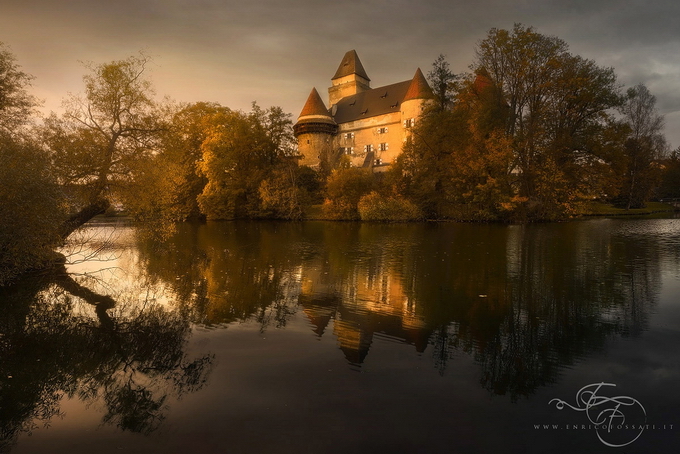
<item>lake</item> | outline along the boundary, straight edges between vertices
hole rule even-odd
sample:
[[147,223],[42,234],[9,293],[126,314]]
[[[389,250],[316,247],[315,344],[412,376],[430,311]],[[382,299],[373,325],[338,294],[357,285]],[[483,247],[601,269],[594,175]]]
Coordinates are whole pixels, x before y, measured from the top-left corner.
[[64,269],[32,277],[0,293],[4,311],[0,326],[0,452],[25,453],[551,453],[676,453],[680,445],[680,219],[595,219],[562,223],[523,225],[428,223],[390,225],[343,222],[221,222],[180,225],[175,234],[161,241],[147,238],[122,220],[94,222],[65,252],[69,261]]

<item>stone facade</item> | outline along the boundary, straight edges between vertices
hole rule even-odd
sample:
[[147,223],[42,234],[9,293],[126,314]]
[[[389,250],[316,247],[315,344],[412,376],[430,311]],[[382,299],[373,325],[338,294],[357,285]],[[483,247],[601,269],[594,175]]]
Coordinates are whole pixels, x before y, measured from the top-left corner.
[[410,129],[422,114],[426,106],[434,97],[432,91],[419,68],[412,79],[377,88],[370,88],[370,80],[356,53],[353,49],[346,53],[328,88],[330,108],[326,107],[316,89],[313,89],[293,129],[298,141],[298,150],[301,157],[300,164],[318,167],[325,161],[332,167],[345,154],[351,166],[372,168],[375,172],[385,170],[401,152],[404,143],[410,134]]

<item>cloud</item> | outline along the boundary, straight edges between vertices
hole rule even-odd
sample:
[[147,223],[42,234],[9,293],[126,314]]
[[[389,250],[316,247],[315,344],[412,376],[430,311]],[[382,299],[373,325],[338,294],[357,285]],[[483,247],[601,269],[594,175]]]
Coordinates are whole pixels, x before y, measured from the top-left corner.
[[[493,27],[510,28],[515,22],[534,26],[539,32],[564,38],[574,52],[615,69],[623,84],[646,83],[658,99],[663,113],[675,113],[680,105],[680,63],[675,55],[680,39],[676,18],[680,17],[680,4],[674,1],[558,0],[481,0],[477,2],[442,0],[352,0],[337,2],[310,0],[250,0],[140,0],[98,1],[4,0],[0,17],[1,40],[9,44],[26,71],[37,76],[36,88],[52,109],[68,91],[78,91],[83,69],[78,60],[102,62],[123,58],[142,50],[157,58],[153,76],[160,93],[187,101],[211,100],[236,108],[249,108],[250,101],[257,99],[262,105],[279,105],[296,115],[313,85],[323,92],[345,51],[355,48],[376,86],[408,79],[419,66],[426,72],[439,53],[445,54],[455,72],[464,72],[472,62],[475,44]],[[673,115],[669,130],[680,130]],[[680,135],[671,140],[680,145]]]

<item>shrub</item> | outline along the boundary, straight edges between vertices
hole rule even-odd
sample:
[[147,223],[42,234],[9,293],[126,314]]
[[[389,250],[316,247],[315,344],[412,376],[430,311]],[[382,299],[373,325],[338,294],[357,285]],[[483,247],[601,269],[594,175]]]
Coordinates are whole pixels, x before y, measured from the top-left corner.
[[368,221],[393,222],[399,222],[415,220],[422,218],[422,214],[415,204],[399,196],[384,197],[374,190],[372,192],[362,197],[359,201],[358,206],[358,210],[361,220]]

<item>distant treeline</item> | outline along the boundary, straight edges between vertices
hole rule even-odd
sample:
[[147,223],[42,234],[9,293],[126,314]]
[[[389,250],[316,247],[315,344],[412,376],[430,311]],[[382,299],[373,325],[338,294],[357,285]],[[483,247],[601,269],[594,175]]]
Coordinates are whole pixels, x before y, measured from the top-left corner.
[[161,234],[177,222],[192,219],[268,218],[298,220],[309,217],[344,220],[397,221],[427,219],[518,222],[566,219],[578,213],[584,203],[596,200],[631,210],[656,197],[680,197],[680,150],[669,153],[655,99],[643,84],[623,90],[613,70],[569,52],[566,42],[517,24],[512,30],[492,29],[477,46],[471,74],[454,74],[442,55],[434,62],[428,78],[437,98],[413,131],[398,159],[385,174],[352,167],[340,158],[336,167],[315,169],[298,165],[291,116],[277,107],[262,109],[254,103],[250,113],[207,102],[179,105],[167,101],[159,103],[145,71],[150,59],[142,54],[120,61],[87,66],[83,93],[66,98],[64,114],[36,118],[37,101],[29,92],[31,76],[22,72],[13,55],[0,44],[0,286],[21,272],[59,260],[53,251],[89,219],[108,210],[123,211]]

